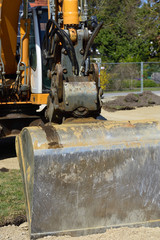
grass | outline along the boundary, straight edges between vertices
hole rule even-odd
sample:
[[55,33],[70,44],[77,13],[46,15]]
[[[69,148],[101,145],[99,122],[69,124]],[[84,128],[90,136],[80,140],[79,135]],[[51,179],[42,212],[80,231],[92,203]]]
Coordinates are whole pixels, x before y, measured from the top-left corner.
[[144,91],[160,91],[160,87],[147,87],[149,88],[144,88]]
[[114,106],[110,105],[110,109],[117,110],[124,110],[125,107],[123,106],[118,105]]
[[25,202],[23,192],[23,187],[22,183],[21,174],[19,170],[10,170],[2,171],[2,169],[1,168],[0,175],[0,226],[11,224],[19,225],[21,223],[25,221]]
[[[114,92],[112,93],[125,92],[139,92],[142,90],[139,88],[135,88],[137,89],[126,89],[119,91],[114,90],[116,91],[112,90],[114,91],[111,90],[104,90],[104,93],[109,93],[107,92],[111,93]],[[149,87],[147,88],[143,88],[143,91],[160,91],[160,87]]]

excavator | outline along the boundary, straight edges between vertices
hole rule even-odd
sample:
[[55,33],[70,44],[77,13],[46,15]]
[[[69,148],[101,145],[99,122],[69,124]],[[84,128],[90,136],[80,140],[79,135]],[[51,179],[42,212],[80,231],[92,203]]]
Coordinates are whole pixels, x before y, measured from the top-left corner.
[[[20,45],[17,51],[17,34],[19,10],[21,4],[21,0],[0,0],[1,31],[0,36],[0,99],[1,118],[7,119],[11,117],[24,122],[27,117],[32,120],[22,130],[16,138],[16,151],[22,175],[26,206],[26,211],[30,238],[33,239],[49,235],[70,235],[74,236],[102,232],[111,227],[130,226],[159,226],[160,220],[159,200],[160,192],[160,123],[155,121],[130,121],[120,122],[108,121],[100,117],[101,109],[101,90],[98,77],[99,73],[97,65],[91,61],[91,46],[103,23],[98,23],[96,17],[88,18],[88,5],[86,0],[78,2],[78,0],[49,0],[46,8],[33,8],[30,12],[27,0],[23,0],[23,14],[20,20]],[[37,118],[43,120],[37,124]]]
[[[101,108],[100,97],[100,89],[98,77],[98,69],[96,65],[89,62],[90,47],[102,24],[98,24],[94,18],[90,22],[91,27],[96,26],[91,38],[91,31],[86,27],[87,11],[86,8],[81,15],[81,27],[79,27],[79,17],[77,7],[77,3],[70,1],[64,4],[66,15],[65,20],[71,18],[68,22],[63,22],[62,15],[62,3],[57,3],[54,8],[52,3],[50,9],[50,15],[58,15],[48,20],[48,8],[34,9],[31,14],[28,8],[28,1],[24,1],[23,17],[20,20],[20,46],[17,46],[17,26],[21,1],[5,1],[1,2],[1,29],[0,52],[0,108],[1,112],[0,117],[0,136],[2,137],[11,134],[25,126],[32,124],[38,119],[61,123],[64,118],[73,117],[81,117],[98,116]],[[44,118],[44,110],[41,114],[38,107],[47,103],[47,108]],[[73,3],[74,7],[73,12],[67,12]],[[76,101],[73,101],[74,96],[71,92],[76,92]],[[64,26],[70,26],[67,28],[63,30]],[[73,25],[71,23],[73,18]],[[82,24],[84,29],[82,31]]]
[[[41,119],[43,114],[38,113],[38,110],[41,104],[46,104],[48,95],[44,88],[42,90],[42,71],[41,52],[39,43],[43,30],[35,36],[33,32],[33,25],[34,23],[38,30],[38,20],[36,10],[30,17],[29,15],[28,2],[21,5],[22,1],[5,1],[0,1],[0,14],[1,18],[0,27],[0,89],[0,137],[3,138],[17,134],[23,127],[28,126],[33,122]],[[19,15],[23,14],[23,18],[19,19]],[[37,62],[36,57],[40,58]],[[21,8],[24,6],[24,9]]]

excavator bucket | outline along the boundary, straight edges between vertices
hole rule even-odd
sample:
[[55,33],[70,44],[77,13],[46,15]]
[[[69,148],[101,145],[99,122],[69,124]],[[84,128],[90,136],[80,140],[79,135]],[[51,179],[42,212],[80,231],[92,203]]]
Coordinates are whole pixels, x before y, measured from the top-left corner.
[[115,122],[97,120],[82,123],[78,122],[59,125],[49,124],[42,127],[32,127],[24,128],[16,140],[16,149],[23,178],[29,229],[31,238],[41,237],[47,235],[79,235],[104,231],[109,227],[141,225],[150,226],[148,225],[157,226],[160,220],[160,125],[158,122]]

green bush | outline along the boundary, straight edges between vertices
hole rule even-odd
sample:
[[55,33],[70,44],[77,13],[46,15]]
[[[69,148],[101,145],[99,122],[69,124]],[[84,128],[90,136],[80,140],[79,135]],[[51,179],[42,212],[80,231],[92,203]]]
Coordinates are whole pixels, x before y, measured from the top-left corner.
[[[148,79],[144,79],[143,82],[143,86],[147,88],[148,87],[158,87],[159,85],[160,84],[156,84],[153,80]],[[139,80],[133,80],[132,83],[132,88],[140,88],[141,86],[141,81]],[[126,88],[130,88],[131,86],[130,80],[124,80],[123,83],[123,87]]]
[[130,81],[131,80],[124,80],[122,83],[122,88],[124,89],[128,88],[126,89],[130,88],[130,84],[131,86]]
[[144,87],[154,87],[159,86],[152,80],[146,79],[148,80],[144,80]]
[[[120,90],[128,89],[141,88],[141,80],[124,80],[114,79],[110,78],[112,79],[107,79],[109,80],[107,86],[106,84],[104,89],[111,90],[122,91]],[[144,79],[143,82],[143,87],[146,88],[155,87],[159,87],[160,85],[160,84],[155,83],[153,80],[148,79]]]
[[[147,87],[145,88],[150,87],[156,87],[159,85],[157,84],[152,80],[148,79],[144,79],[143,82],[143,87]],[[141,81],[135,81],[134,87],[136,88],[140,88],[141,86]]]

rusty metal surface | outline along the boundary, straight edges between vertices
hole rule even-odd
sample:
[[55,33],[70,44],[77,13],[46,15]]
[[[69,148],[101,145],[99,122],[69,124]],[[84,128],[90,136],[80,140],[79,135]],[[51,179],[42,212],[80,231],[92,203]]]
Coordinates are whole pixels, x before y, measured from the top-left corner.
[[97,92],[96,83],[94,82],[71,82],[67,83],[64,83],[64,96],[65,110],[68,111],[73,111],[78,108],[80,107],[84,107],[90,110],[97,110]]
[[131,225],[145,223],[158,223],[160,218],[160,203],[159,199],[160,189],[160,126],[158,122],[124,123],[117,123],[105,121],[98,121],[94,123],[55,125],[27,128],[23,130],[21,134],[17,139],[16,149],[19,160],[24,182],[28,218],[31,237],[56,234],[63,234],[68,233],[73,234],[77,233],[84,234],[88,232],[92,233],[96,231],[101,231],[111,226]]

